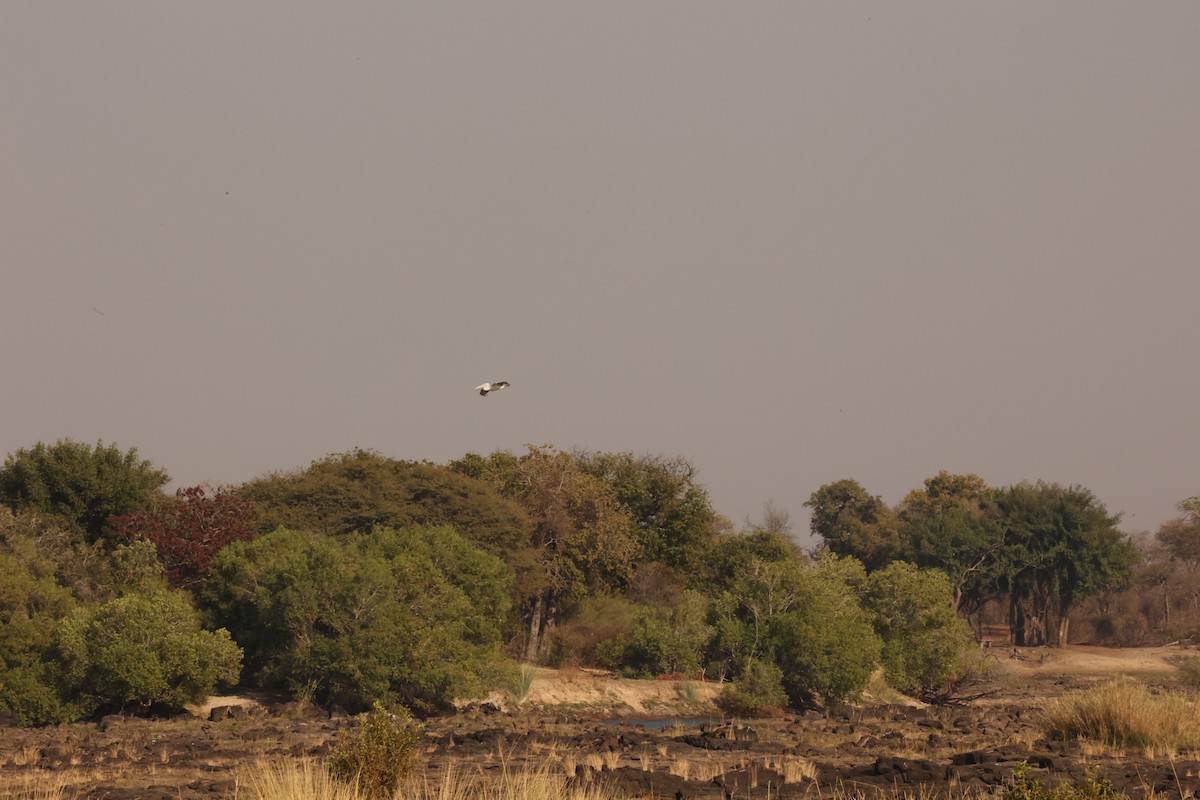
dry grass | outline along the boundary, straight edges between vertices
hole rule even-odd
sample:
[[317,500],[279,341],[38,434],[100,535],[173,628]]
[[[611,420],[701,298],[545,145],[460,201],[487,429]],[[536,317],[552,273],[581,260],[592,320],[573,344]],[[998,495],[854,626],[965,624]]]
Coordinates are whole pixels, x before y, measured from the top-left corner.
[[1069,694],[1050,702],[1043,713],[1040,726],[1046,737],[1089,742],[1110,748],[1166,755],[1172,755],[1182,750],[1200,746],[1200,719],[1193,699],[1179,694],[1153,694],[1143,685],[1125,679]]
[[[545,766],[526,770],[503,769],[493,778],[485,778],[481,772],[452,767],[437,774],[412,778],[401,785],[394,800],[605,800],[608,796],[601,784],[573,785],[566,776]],[[234,800],[368,800],[355,785],[334,781],[319,764],[311,760],[277,760],[260,762],[245,770],[239,777]],[[59,800],[62,796],[36,795],[27,800]]]
[[40,771],[26,772],[0,778],[0,796],[6,800],[74,800],[76,793],[71,790],[71,785],[62,773]]

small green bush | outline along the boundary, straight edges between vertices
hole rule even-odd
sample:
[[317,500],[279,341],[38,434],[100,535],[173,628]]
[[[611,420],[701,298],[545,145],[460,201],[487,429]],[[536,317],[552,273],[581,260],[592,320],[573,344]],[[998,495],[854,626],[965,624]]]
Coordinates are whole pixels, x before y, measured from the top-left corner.
[[411,773],[417,764],[422,728],[403,707],[399,707],[397,713],[390,713],[382,704],[375,702],[372,712],[360,716],[362,726],[351,734],[332,751],[327,767],[331,776],[340,782],[356,784],[360,792],[369,798],[388,798],[394,795],[400,781]]
[[1039,779],[1029,777],[1029,764],[1022,762],[1014,770],[1011,780],[1004,788],[1000,800],[1120,800],[1124,796],[1116,792],[1110,780],[1106,777],[1095,775],[1089,776],[1079,783],[1065,782],[1049,788]]
[[788,704],[788,697],[783,687],[783,674],[779,667],[771,662],[753,661],[746,670],[737,680],[724,688],[716,701],[719,708],[726,714],[733,716],[758,716],[771,715],[781,712]]

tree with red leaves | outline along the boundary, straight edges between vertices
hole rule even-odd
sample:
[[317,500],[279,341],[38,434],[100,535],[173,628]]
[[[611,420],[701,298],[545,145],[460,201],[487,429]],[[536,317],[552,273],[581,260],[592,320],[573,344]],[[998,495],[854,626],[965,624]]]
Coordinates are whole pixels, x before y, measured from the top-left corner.
[[209,494],[201,485],[177,490],[175,498],[157,508],[109,519],[109,523],[118,541],[148,540],[154,544],[168,582],[172,587],[192,589],[205,580],[217,553],[232,542],[255,539],[256,534],[251,524],[253,506],[237,497],[224,487],[218,487]]

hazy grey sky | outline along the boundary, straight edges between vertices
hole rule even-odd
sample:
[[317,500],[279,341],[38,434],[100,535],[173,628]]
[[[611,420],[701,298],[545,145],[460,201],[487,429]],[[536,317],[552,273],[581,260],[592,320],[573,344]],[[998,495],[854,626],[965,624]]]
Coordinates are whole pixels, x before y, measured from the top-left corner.
[[[130,446],[169,471],[176,485],[235,483],[356,447],[436,462],[532,444],[691,457],[719,512],[742,524],[770,498],[806,532],[805,499],[823,483],[850,476],[892,504],[940,469],[978,473],[995,485],[1038,479],[1087,486],[1133,530],[1153,529],[1200,489],[1200,2],[474,2],[25,2],[0,4],[0,333],[3,337],[0,454],[65,437]],[[500,378],[513,388],[483,399],[471,387]]]

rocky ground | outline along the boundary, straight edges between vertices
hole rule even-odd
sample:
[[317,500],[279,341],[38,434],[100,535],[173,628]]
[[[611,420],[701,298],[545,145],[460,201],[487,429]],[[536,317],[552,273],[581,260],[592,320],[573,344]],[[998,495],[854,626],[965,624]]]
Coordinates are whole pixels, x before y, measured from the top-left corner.
[[[960,707],[927,708],[898,697],[876,696],[859,705],[768,720],[682,722],[656,727],[666,720],[717,715],[711,703],[720,687],[698,682],[620,680],[594,673],[537,671],[529,695],[518,709],[472,706],[458,715],[426,722],[426,769],[488,774],[527,767],[560,770],[577,781],[602,783],[615,796],[670,798],[773,798],[892,794],[961,796],[967,791],[1000,785],[1023,762],[1046,783],[1103,773],[1128,796],[1189,796],[1200,791],[1200,761],[1194,752],[1169,758],[1143,753],[1111,753],[1042,739],[1035,720],[1047,698],[1122,674],[1162,687],[1176,686],[1178,648],[1125,649],[1074,647],[1063,650],[993,651],[998,671],[989,696]],[[179,718],[152,720],[107,717],[98,722],[34,730],[14,728],[0,730],[0,798],[16,796],[13,788],[53,778],[74,787],[64,796],[118,800],[194,800],[232,797],[243,769],[261,759],[322,757],[355,722],[344,715],[263,697],[219,697]]]

